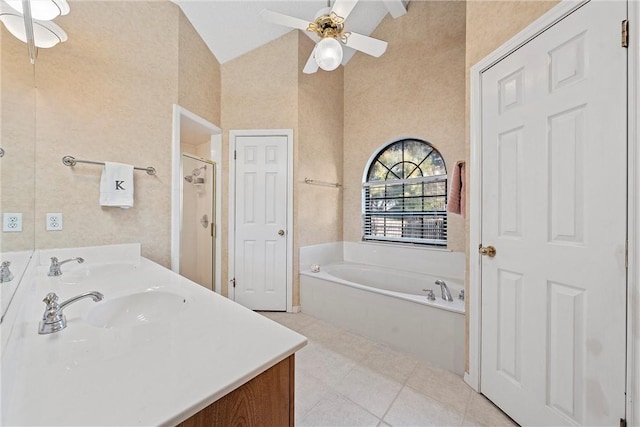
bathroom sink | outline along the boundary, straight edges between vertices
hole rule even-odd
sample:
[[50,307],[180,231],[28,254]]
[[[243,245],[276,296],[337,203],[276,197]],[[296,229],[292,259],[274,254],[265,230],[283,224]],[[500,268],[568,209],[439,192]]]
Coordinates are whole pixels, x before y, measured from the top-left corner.
[[118,328],[129,327],[172,320],[176,314],[185,309],[187,302],[186,298],[180,295],[163,291],[152,290],[116,297],[111,299],[105,298],[105,300],[93,306],[85,315],[85,321],[94,326],[104,328]]

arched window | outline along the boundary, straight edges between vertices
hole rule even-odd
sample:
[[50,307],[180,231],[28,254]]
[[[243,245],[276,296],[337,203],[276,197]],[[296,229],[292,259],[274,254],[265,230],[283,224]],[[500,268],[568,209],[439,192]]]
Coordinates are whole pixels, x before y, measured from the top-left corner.
[[402,139],[389,144],[376,153],[370,162],[363,185],[363,197],[364,239],[399,242],[405,242],[444,246],[447,242],[447,215],[446,211],[447,175],[445,163],[440,153],[428,142],[417,139]]

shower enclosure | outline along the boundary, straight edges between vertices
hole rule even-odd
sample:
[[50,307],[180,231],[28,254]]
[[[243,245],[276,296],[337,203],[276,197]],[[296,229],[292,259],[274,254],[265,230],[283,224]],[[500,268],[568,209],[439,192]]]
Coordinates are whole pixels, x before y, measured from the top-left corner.
[[213,222],[215,210],[214,206],[215,200],[214,190],[215,164],[208,160],[197,157],[184,152],[181,157],[181,167],[183,179],[181,185],[181,211],[180,254],[179,273],[191,280],[209,289],[214,291],[215,226]]

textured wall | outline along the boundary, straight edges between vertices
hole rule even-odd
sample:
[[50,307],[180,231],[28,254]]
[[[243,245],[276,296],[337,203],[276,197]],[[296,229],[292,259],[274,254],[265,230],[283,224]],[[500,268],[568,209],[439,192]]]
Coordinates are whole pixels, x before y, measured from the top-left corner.
[[221,122],[221,104],[220,100],[221,86],[221,69],[220,65],[184,14],[180,12],[179,17],[178,63],[179,105],[200,116],[219,127]]
[[[461,1],[433,2],[414,1],[409,4],[409,13],[395,20],[387,15],[372,35],[389,42],[387,52],[377,59],[358,52],[344,70],[344,226],[344,241],[361,241],[361,183],[366,164],[375,150],[384,144],[405,136],[417,137],[430,141],[443,155],[450,175],[457,160],[463,160],[465,152],[464,125],[465,3]],[[448,248],[456,251],[464,251],[465,242],[464,223],[459,215],[450,214]]]
[[304,178],[330,182],[343,183],[343,119],[344,115],[343,100],[343,66],[332,72],[319,71],[310,75],[301,72],[314,46],[313,42],[306,36],[299,35],[298,70],[299,74],[298,143],[298,152],[296,168],[296,212],[294,266],[294,289],[298,289],[299,276],[297,271],[299,247],[342,240],[342,189],[305,184]]
[[294,162],[297,155],[298,131],[298,32],[290,32],[276,40],[222,65],[222,110],[221,121],[223,129],[222,172],[222,294],[228,295],[229,272],[228,267],[228,239],[229,163],[229,130],[266,129],[294,129]]
[[[299,306],[298,252],[300,246],[342,240],[342,196],[340,190],[304,184],[304,178],[340,182],[342,178],[343,94],[343,76],[341,70],[330,73],[320,71],[313,75],[305,75],[301,71],[313,47],[313,43],[306,37],[296,32],[290,32],[280,38],[222,66],[222,121],[224,132],[223,164],[224,170],[228,170],[228,136],[230,130],[292,128],[294,132],[294,211],[293,304]],[[228,177],[223,175],[223,224],[228,224]],[[224,250],[223,255],[223,294],[227,294],[228,272],[228,255]],[[223,227],[223,248],[228,246],[228,227]]]
[[[198,48],[189,48],[195,39],[185,28],[179,8],[171,2],[143,2],[99,1],[95,2],[71,2],[71,13],[56,21],[69,33],[69,41],[49,50],[41,50],[36,67],[37,98],[36,103],[36,246],[40,248],[64,247],[134,242],[141,242],[143,255],[165,266],[169,266],[170,246],[171,161],[172,104],[177,103],[180,95],[192,109],[209,119],[215,120],[219,104],[216,93],[208,93],[206,99],[191,93],[199,90],[215,88],[215,69],[198,71],[203,82],[194,81],[192,69],[186,66],[180,67],[179,48],[187,50],[195,64],[211,64],[212,55]],[[101,167],[80,164],[74,168],[64,167],[59,160],[65,155],[96,161],[110,160],[142,166],[150,165],[158,170],[157,176],[153,177],[139,171],[135,171],[135,205],[133,209],[105,208],[98,205]],[[44,232],[45,212],[63,212],[64,230],[60,232]],[[192,84],[179,85],[181,69],[185,75],[183,81],[192,80]]]
[[0,252],[17,251],[33,249],[34,241],[34,225],[33,221],[35,126],[35,90],[33,86],[33,68],[30,62],[26,45],[15,38],[5,29],[4,25],[0,25],[0,141],[0,145],[5,151],[5,155],[0,161],[0,212],[23,213],[23,232],[0,232]]
[[[470,151],[469,121],[470,107],[470,68],[490,53],[496,49],[547,11],[557,4],[557,1],[496,1],[468,0],[466,4],[466,72],[465,78],[466,84],[465,133],[466,158],[468,163]],[[475,286],[470,286],[469,279],[469,248],[466,247],[467,257],[465,288],[467,296],[475,290]],[[469,326],[468,322],[469,316],[466,316],[466,348],[468,353]],[[469,220],[465,224],[466,236],[469,236]],[[469,298],[466,298],[466,309],[469,314]],[[467,353],[467,371],[469,369]],[[468,190],[467,199],[471,196]],[[466,172],[469,174],[469,167]]]

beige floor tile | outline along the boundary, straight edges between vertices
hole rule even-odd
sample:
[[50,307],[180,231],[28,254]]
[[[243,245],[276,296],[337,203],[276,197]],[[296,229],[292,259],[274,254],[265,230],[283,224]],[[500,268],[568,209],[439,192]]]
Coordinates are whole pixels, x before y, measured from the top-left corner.
[[306,336],[311,340],[313,340],[323,344],[325,344],[335,339],[335,337],[339,335],[342,330],[333,326],[328,323],[321,320],[316,321],[311,323],[300,328],[300,333]]
[[408,426],[460,426],[463,419],[463,414],[448,406],[416,391],[409,387],[405,386],[402,390],[389,411],[384,417],[384,421],[395,427]]
[[376,344],[363,360],[361,364],[377,372],[388,376],[397,381],[404,383],[407,379],[418,363],[418,359],[408,354],[396,351],[385,345],[381,344]]
[[328,395],[310,410],[308,414],[296,425],[303,426],[321,426],[325,427],[334,426],[377,426],[380,421],[379,419],[361,407],[342,396],[333,393]]
[[403,386],[404,385],[383,375],[375,372],[369,369],[358,365],[345,376],[335,387],[338,392],[380,418],[384,415],[396,397]]
[[375,346],[375,343],[365,338],[349,332],[347,331],[342,331],[326,343],[327,347],[355,361],[360,362],[366,357]]
[[295,400],[294,404],[296,424],[301,421],[310,410],[330,392],[329,386],[319,379],[307,372],[303,374],[296,371],[295,384]]
[[468,425],[473,425],[492,426],[518,426],[497,407],[482,395],[475,392],[472,392],[465,418]]
[[289,328],[298,332],[318,319],[307,315],[303,313],[269,312],[258,312],[261,314]]
[[408,381],[407,384],[419,392],[427,395],[463,413],[465,412],[471,391],[471,388],[463,381],[462,377],[448,371],[433,367],[420,361]]
[[309,374],[321,380],[326,384],[331,385],[335,385],[345,377],[355,366],[356,362],[333,351],[316,342],[311,341],[303,349],[296,353],[296,373],[298,376]]

